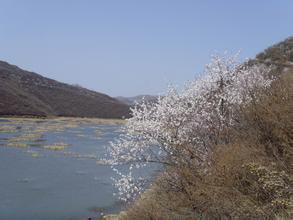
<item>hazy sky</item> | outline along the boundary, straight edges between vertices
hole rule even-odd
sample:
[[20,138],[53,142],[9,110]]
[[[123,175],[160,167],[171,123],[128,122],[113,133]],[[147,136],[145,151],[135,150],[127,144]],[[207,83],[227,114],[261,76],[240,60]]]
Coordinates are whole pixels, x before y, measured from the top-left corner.
[[193,79],[196,74],[202,71],[203,67],[210,60],[210,55],[216,51],[221,53],[227,50],[233,53],[242,50],[242,57],[253,57],[259,52],[272,44],[282,40],[293,34],[293,0],[287,0],[222,0],[205,0],[197,1],[179,0],[175,1],[169,0],[94,0],[82,0],[78,1],[70,0],[17,0],[0,0],[0,59],[60,81],[72,84],[79,84],[85,87],[114,96],[131,96],[141,94],[158,94],[165,90],[166,86],[170,83],[181,85],[188,80]]

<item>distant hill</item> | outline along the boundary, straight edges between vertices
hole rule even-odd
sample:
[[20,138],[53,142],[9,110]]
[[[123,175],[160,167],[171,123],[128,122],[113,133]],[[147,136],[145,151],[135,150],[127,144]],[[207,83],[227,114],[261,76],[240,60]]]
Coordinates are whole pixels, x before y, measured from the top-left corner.
[[135,103],[139,103],[143,101],[143,100],[147,102],[156,102],[158,98],[158,96],[148,95],[137,95],[139,96],[129,97],[125,97],[119,96],[115,98],[122,102],[128,105],[135,105]]
[[289,38],[270,47],[265,50],[257,55],[256,58],[257,60],[261,60],[272,64],[276,64],[274,63],[281,64],[279,63],[286,65],[293,65],[293,37],[289,37]]
[[35,73],[23,70],[6,62],[0,61],[0,115],[43,116],[62,116],[85,117],[116,118],[129,117],[129,106],[110,96],[83,88],[79,86],[70,85],[47,78]]
[[248,62],[249,64],[260,63],[266,64],[271,66],[275,74],[280,73],[278,74],[285,72],[291,72],[293,69],[293,38],[292,36],[266,49],[262,52],[256,55],[256,58],[249,61]]

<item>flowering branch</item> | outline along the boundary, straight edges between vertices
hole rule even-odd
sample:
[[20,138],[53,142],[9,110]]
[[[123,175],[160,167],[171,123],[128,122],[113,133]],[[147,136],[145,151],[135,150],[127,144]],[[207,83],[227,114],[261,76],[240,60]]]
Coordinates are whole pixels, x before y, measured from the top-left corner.
[[227,57],[213,56],[211,63],[207,65],[202,76],[187,84],[183,90],[179,93],[174,87],[170,87],[165,96],[159,97],[158,102],[154,103],[148,103],[142,102],[131,109],[132,113],[132,118],[128,119],[124,130],[124,134],[117,140],[111,144],[110,153],[112,160],[112,165],[130,164],[130,171],[126,176],[119,173],[121,178],[116,181],[116,186],[118,186],[119,196],[122,200],[128,200],[135,197],[143,188],[143,184],[134,184],[134,179],[132,173],[134,167],[138,168],[142,167],[151,162],[155,162],[160,163],[166,166],[178,166],[178,164],[190,163],[205,164],[208,160],[210,154],[214,145],[224,143],[229,141],[229,137],[221,135],[225,130],[237,123],[237,111],[240,107],[249,103],[256,97],[254,94],[257,89],[264,89],[271,85],[272,80],[268,77],[270,69],[264,65],[253,65],[255,66],[242,65],[237,62],[235,57]]

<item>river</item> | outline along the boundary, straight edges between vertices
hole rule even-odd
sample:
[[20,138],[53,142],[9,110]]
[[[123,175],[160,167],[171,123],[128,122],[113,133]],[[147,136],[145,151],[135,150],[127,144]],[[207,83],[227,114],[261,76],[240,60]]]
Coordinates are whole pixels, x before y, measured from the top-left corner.
[[[113,123],[101,123],[94,120],[70,119],[9,119],[1,118],[0,123],[0,219],[15,220],[80,220],[90,218],[99,219],[101,215],[120,211],[125,205],[113,195],[115,191],[111,178],[114,174],[109,165],[103,163],[109,142],[118,137],[122,125]],[[145,171],[149,177],[155,171],[150,169]]]

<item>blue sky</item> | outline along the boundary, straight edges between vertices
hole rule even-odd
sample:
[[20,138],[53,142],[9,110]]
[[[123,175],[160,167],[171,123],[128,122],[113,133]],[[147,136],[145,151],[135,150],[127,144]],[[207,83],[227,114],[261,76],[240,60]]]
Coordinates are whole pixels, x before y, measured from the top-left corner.
[[241,58],[252,57],[270,45],[293,35],[293,0],[278,1],[272,0],[245,0],[241,1],[231,0],[204,0],[200,1],[178,0],[91,0],[66,0],[0,0],[0,59],[57,80],[72,84],[79,84],[85,87],[114,96],[131,96],[141,94],[158,94],[164,91],[169,83],[180,85],[196,76],[209,61],[210,55],[216,52],[222,53],[227,50],[232,53],[242,50]]

